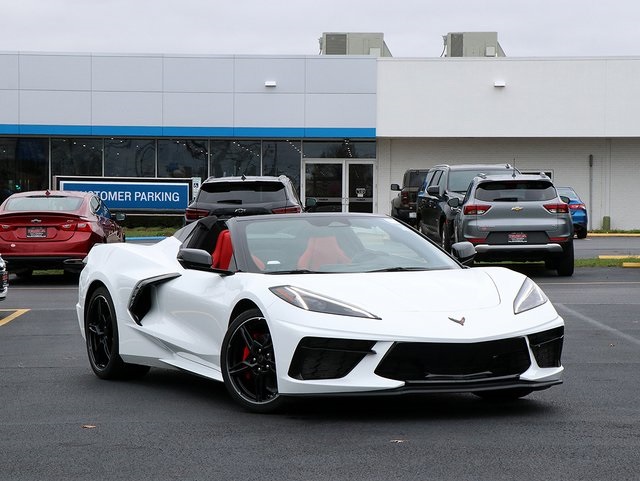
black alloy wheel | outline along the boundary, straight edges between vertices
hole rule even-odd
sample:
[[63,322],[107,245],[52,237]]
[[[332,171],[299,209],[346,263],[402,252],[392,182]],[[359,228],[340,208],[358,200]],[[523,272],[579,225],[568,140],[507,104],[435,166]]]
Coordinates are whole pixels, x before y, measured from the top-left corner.
[[226,388],[234,399],[246,409],[253,412],[264,413],[274,412],[281,407],[284,401],[278,392],[275,357],[273,343],[267,322],[258,309],[251,309],[239,315],[231,324],[224,338],[222,350],[222,372]]
[[116,315],[111,296],[105,287],[100,287],[93,292],[89,300],[85,315],[85,334],[87,351],[91,368],[97,376],[103,379],[113,379],[137,377],[147,373],[150,367],[125,363],[119,355],[119,340]]

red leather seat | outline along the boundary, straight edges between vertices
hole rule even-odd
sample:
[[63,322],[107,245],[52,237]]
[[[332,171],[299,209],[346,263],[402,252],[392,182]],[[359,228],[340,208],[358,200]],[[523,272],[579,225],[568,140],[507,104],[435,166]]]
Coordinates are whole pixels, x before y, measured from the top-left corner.
[[313,237],[308,240],[307,247],[305,251],[298,260],[298,269],[306,269],[315,270],[324,265],[339,264],[350,264],[350,259],[339,246],[334,235],[327,237]]
[[220,233],[216,242],[216,246],[212,256],[212,267],[219,269],[228,269],[233,252],[233,249],[229,230],[225,230]]

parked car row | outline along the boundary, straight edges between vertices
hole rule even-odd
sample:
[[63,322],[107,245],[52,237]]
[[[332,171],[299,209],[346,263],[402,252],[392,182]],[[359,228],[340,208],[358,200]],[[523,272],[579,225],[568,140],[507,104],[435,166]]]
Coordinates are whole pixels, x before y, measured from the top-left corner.
[[[36,269],[63,269],[65,273],[76,274],[83,268],[83,260],[94,245],[98,244],[125,241],[124,230],[119,224],[125,217],[124,213],[113,215],[99,196],[84,192],[47,190],[14,193],[0,205],[0,255],[4,256],[8,271],[22,277],[29,277]],[[209,178],[203,183],[196,197],[185,211],[185,223],[188,224],[201,218],[214,215],[220,218],[264,214],[299,213],[305,210],[290,179],[285,176],[239,176],[235,177]],[[312,198],[308,203],[309,210],[313,208],[314,203]]]
[[[473,164],[455,165],[441,164],[429,169],[408,169],[405,174],[402,188],[397,184],[391,184],[391,190],[401,192],[392,200],[391,215],[409,224],[440,245],[447,252],[454,242],[469,241],[476,247],[476,260],[499,261],[505,260],[544,261],[548,268],[557,270],[560,275],[571,276],[574,268],[573,237],[586,238],[588,221],[586,206],[571,187],[556,188],[546,175],[525,175],[509,164]],[[416,178],[421,178],[420,186],[415,188]]]

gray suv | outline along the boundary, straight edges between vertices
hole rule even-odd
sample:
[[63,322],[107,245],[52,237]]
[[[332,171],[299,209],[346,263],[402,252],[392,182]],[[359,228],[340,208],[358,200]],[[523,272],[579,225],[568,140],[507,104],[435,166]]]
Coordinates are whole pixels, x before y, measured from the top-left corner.
[[527,175],[514,173],[510,175],[485,175],[474,178],[462,202],[457,198],[451,198],[448,205],[457,211],[454,221],[455,241],[469,241],[474,245],[477,253],[475,259],[481,261],[545,261],[546,267],[557,270],[559,276],[571,276],[574,272],[573,225],[568,205],[561,200],[551,180],[545,175]]

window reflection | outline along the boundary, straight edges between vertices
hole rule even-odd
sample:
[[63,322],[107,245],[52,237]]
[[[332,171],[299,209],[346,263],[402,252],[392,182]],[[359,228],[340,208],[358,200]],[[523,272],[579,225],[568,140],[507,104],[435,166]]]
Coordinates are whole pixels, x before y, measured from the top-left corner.
[[204,180],[207,176],[207,140],[178,140],[160,139],[158,142],[158,177],[173,177],[177,178],[194,177],[200,177]]
[[155,164],[156,160],[156,143],[155,139],[123,139],[109,138],[105,139],[104,156],[104,175],[108,177],[156,177],[156,172]]
[[300,191],[301,148],[301,141],[263,141],[262,170],[262,174],[274,176],[285,175],[290,178],[297,191]]
[[211,149],[210,153],[211,161],[211,176],[217,177],[246,175],[251,176],[260,175],[261,167],[261,140],[244,141],[217,140],[211,142]]
[[353,141],[347,139],[340,141],[303,141],[303,156],[306,158],[353,158],[372,159],[376,157],[376,145],[375,141]]
[[48,185],[48,139],[42,138],[0,138],[0,202],[10,195],[15,192],[46,189]]
[[98,176],[102,175],[102,171],[103,143],[102,139],[76,138],[51,139],[51,170],[52,176],[61,175],[71,176],[76,175]]

